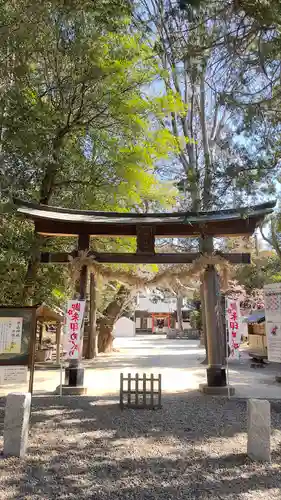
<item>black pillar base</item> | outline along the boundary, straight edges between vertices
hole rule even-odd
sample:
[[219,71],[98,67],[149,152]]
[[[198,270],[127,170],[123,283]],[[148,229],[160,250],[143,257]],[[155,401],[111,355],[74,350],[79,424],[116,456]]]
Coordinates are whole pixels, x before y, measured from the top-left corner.
[[65,370],[65,385],[71,387],[83,387],[84,381],[84,368],[80,365],[74,365],[74,366],[70,364]]
[[207,368],[207,383],[208,387],[223,387],[227,385],[226,376],[226,372],[225,368],[221,367],[212,366]]

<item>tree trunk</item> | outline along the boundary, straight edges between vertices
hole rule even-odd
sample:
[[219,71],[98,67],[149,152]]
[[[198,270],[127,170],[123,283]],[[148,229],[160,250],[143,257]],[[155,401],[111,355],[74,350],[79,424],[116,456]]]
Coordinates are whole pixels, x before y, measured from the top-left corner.
[[124,305],[125,304],[130,293],[129,289],[122,285],[119,289],[113,301],[109,303],[109,304],[103,313],[103,316],[99,322],[98,348],[99,352],[112,352],[113,340],[112,330],[114,324]]
[[30,249],[30,256],[24,281],[24,286],[22,296],[22,305],[33,305],[33,300],[35,289],[35,283],[36,277],[40,263],[40,253],[41,245],[43,244],[44,238],[36,233],[34,233],[34,239]]
[[179,293],[177,296],[177,315],[178,327],[180,331],[181,335],[182,334],[184,333],[183,321],[182,314],[183,298]]
[[208,129],[207,125],[206,108],[205,75],[205,71],[201,74],[200,83],[200,118],[202,135],[202,139],[204,155],[204,170],[203,192],[202,196],[203,206],[203,210],[209,210],[211,205],[212,199],[212,180],[211,157],[209,144]]
[[92,359],[98,355],[98,334],[96,322],[97,314],[97,285],[95,276],[92,272],[90,278],[90,317],[89,326],[88,343],[86,355],[86,359]]
[[[53,191],[55,183],[55,179],[59,168],[60,168],[59,157],[59,152],[63,144],[64,137],[69,132],[69,126],[66,126],[58,131],[53,141],[52,160],[46,166],[40,189],[39,203],[47,205],[49,204]],[[22,300],[23,305],[28,304],[32,305],[35,287],[35,283],[38,270],[40,263],[40,252],[43,242],[47,239],[34,232],[34,240],[30,250],[30,256],[24,281],[24,286]]]

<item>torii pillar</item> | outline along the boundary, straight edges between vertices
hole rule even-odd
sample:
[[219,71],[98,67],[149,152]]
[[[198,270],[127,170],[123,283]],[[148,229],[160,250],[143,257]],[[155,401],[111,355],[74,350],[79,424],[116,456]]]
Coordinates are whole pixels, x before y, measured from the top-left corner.
[[[205,317],[205,323],[207,343],[208,358],[207,379],[207,384],[200,384],[200,390],[205,393],[209,394],[220,395],[228,394],[233,395],[235,391],[233,387],[227,385],[226,372],[226,359],[227,355],[226,350],[225,332],[223,327],[222,316],[224,313],[221,309],[221,300],[219,276],[214,265],[207,265],[203,275],[204,310],[202,312]],[[211,255],[213,248],[213,241],[206,242],[205,244],[207,252]]]
[[234,394],[234,388],[227,385],[225,364],[226,356],[224,349],[225,344],[224,333],[222,322],[222,317],[220,291],[218,274],[214,265],[208,265],[204,273],[203,282],[204,290],[205,312],[208,353],[207,384],[200,384],[200,390],[205,393],[222,395],[225,394]]

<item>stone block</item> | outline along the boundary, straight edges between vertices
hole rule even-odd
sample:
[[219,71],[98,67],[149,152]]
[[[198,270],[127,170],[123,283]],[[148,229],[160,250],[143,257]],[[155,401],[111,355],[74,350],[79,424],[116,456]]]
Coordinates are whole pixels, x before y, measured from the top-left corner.
[[[86,395],[87,393],[87,387],[83,386],[74,386],[62,385],[62,395],[67,396],[82,395]],[[56,394],[60,394],[60,385],[56,388],[55,392]]]
[[9,393],[6,399],[6,402],[4,424],[4,456],[9,456],[24,457],[26,452],[28,441],[28,435],[30,414],[31,402],[31,393]]
[[247,451],[248,455],[252,460],[261,461],[270,461],[271,456],[270,453],[270,440],[271,428],[270,405],[269,401],[263,400],[252,399],[248,401],[248,438]]
[[208,386],[208,384],[201,383],[203,384],[199,384],[199,390],[205,394],[209,395],[228,396],[233,396],[235,393],[235,388],[232,386],[226,386],[228,385],[215,387],[213,386]]

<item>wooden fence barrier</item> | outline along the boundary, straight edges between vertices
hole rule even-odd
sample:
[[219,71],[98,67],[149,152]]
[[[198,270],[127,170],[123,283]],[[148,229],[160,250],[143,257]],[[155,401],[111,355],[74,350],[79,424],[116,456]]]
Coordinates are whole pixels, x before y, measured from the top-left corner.
[[121,409],[127,408],[142,409],[157,409],[161,408],[161,374],[155,377],[152,373],[149,377],[145,373],[140,377],[138,373],[133,378],[130,372],[126,377],[122,372],[120,378],[120,405]]

